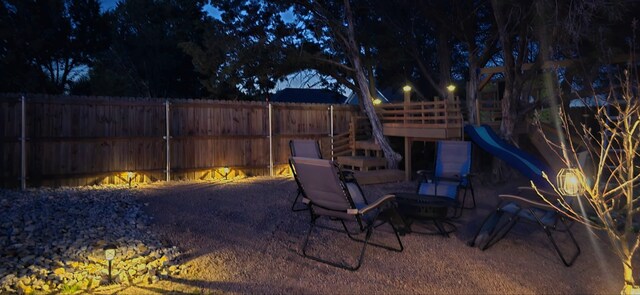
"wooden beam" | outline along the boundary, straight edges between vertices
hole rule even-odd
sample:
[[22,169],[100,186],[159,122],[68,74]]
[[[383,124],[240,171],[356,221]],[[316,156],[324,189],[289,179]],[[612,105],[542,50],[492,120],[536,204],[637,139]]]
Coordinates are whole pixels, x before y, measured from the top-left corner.
[[[544,62],[542,66],[543,69],[546,69],[560,67],[567,67],[573,65],[581,60],[569,59],[568,60],[548,61]],[[500,66],[496,67],[488,67],[480,69],[480,74],[493,74],[500,73],[504,72],[504,66]],[[618,63],[625,62],[630,60],[630,56],[625,54],[621,54],[623,55],[618,55],[612,58],[610,62],[613,63]],[[522,70],[528,70],[532,68],[534,64],[532,63],[527,63],[522,66]]]

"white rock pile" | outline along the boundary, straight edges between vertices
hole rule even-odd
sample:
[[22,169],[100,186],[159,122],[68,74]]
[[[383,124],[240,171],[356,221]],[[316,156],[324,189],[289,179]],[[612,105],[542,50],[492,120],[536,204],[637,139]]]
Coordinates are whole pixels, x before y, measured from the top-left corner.
[[[147,284],[178,275],[185,267],[179,264],[180,253],[177,248],[162,244],[147,228],[150,218],[144,215],[142,207],[134,198],[135,191],[120,187],[109,187],[44,189],[31,190],[24,192],[0,190],[0,293],[11,293],[88,292],[110,284],[130,285]],[[110,281],[103,247],[108,244],[116,245],[116,255],[112,263],[112,276]]]

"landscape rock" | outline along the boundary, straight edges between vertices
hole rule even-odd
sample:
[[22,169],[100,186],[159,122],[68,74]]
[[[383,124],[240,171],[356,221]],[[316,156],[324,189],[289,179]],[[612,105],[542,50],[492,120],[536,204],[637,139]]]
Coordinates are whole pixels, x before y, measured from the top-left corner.
[[102,282],[108,282],[108,264],[104,255],[104,245],[111,244],[116,246],[116,255],[112,263],[112,281],[125,285],[158,282],[157,272],[174,275],[180,272],[179,261],[173,260],[181,254],[177,248],[164,245],[147,229],[151,219],[141,210],[144,206],[135,200],[136,191],[122,186],[101,186],[93,187],[49,189],[30,189],[24,192],[7,190],[0,190],[0,254],[0,293],[18,293],[22,294],[60,292],[65,288],[79,287],[84,290],[99,288]]

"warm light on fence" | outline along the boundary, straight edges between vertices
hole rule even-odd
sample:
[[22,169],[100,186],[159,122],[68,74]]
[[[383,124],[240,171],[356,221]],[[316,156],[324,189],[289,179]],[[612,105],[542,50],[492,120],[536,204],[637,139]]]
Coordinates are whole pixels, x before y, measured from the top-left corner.
[[413,88],[409,85],[406,85],[401,89],[405,92],[410,92],[412,89]]
[[559,171],[557,178],[557,185],[559,190],[563,195],[570,196],[576,196],[580,195],[584,193],[585,189],[583,185],[584,181],[584,177],[582,173],[579,169],[573,168],[564,168]]
[[230,168],[227,166],[226,166],[222,168],[222,171],[224,175],[224,179],[227,180],[227,178],[230,172]]
[[126,172],[128,183],[129,187],[131,187],[131,183],[135,176],[135,173],[133,172]]

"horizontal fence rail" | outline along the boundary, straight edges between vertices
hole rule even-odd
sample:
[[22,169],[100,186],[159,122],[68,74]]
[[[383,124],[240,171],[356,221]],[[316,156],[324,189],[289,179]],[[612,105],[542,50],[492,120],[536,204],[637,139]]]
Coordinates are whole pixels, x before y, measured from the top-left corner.
[[5,94],[0,96],[0,183],[6,187],[18,187],[22,181],[31,186],[81,185],[109,183],[126,183],[133,178],[137,181],[196,179],[226,177],[230,174],[264,175],[286,173],[289,154],[288,142],[292,139],[314,139],[320,141],[324,148],[331,148],[331,135],[336,135],[336,148],[342,149],[341,138],[348,132],[351,117],[357,115],[357,107],[341,105],[306,104],[218,101],[183,99],[167,99],[25,95],[24,108],[21,102],[21,95]]

